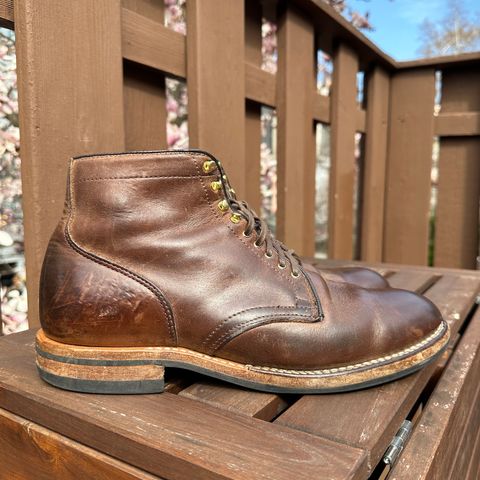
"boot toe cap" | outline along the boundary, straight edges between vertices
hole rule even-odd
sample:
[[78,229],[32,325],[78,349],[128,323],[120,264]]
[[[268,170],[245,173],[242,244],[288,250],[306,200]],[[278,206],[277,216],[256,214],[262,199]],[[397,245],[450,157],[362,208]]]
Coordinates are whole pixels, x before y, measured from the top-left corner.
[[322,321],[313,323],[287,322],[272,323],[258,327],[243,333],[226,344],[216,355],[235,361],[288,369],[315,369],[349,367],[367,362],[376,363],[414,355],[441,339],[445,331],[446,325],[436,306],[426,298],[411,292],[397,289],[389,289],[379,292],[339,284],[331,293],[330,301],[324,306],[325,317]]

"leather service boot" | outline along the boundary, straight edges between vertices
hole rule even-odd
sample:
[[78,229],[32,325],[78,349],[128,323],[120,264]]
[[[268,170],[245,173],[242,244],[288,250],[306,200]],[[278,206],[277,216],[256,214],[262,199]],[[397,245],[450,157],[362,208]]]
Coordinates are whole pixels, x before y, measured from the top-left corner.
[[352,390],[403,377],[435,359],[448,343],[448,327],[435,306],[428,300],[411,292],[391,288],[370,289],[326,278],[312,267],[304,267],[298,256],[273,237],[266,226],[246,204],[233,196],[220,162],[203,151],[162,151],[85,156],[71,160],[65,212],[49,242],[41,275],[40,310],[42,328],[37,335],[37,364],[41,377],[55,386],[77,391],[101,393],[150,393],[163,391],[164,368],[181,367],[249,387],[270,392],[315,393]]

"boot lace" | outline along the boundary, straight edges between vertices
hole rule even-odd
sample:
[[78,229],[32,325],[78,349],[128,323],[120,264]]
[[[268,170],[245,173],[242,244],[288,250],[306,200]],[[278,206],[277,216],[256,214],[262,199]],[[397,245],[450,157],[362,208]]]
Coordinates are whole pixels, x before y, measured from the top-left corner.
[[291,269],[291,273],[293,277],[298,277],[300,273],[301,260],[293,250],[288,248],[281,242],[275,238],[265,221],[259,218],[255,212],[249,206],[247,202],[238,200],[235,198],[229,198],[229,202],[231,210],[242,217],[246,222],[246,226],[244,230],[244,236],[249,237],[255,232],[256,236],[254,246],[258,248],[265,246],[265,256],[271,258],[275,251],[278,257],[278,268],[285,269],[289,263]]

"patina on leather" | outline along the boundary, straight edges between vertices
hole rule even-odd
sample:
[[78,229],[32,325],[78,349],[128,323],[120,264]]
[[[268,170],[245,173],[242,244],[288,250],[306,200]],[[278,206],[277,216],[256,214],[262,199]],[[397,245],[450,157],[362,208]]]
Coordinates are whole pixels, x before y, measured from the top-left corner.
[[[69,344],[115,346],[178,346],[242,363],[292,369],[310,369],[352,364],[382,357],[417,343],[437,329],[442,321],[437,308],[426,299],[410,292],[388,288],[368,289],[332,278],[302,264],[294,254],[267,235],[253,213],[245,213],[233,202],[220,164],[206,153],[195,151],[171,151],[88,156],[71,160],[66,212],[51,241],[42,271],[41,318],[44,331],[50,338]],[[230,205],[229,211],[221,211],[217,204],[225,198]],[[205,172],[202,166],[206,160],[216,162],[211,171]],[[222,188],[214,192],[210,183],[222,181]],[[238,222],[231,221],[232,213],[241,216]]]

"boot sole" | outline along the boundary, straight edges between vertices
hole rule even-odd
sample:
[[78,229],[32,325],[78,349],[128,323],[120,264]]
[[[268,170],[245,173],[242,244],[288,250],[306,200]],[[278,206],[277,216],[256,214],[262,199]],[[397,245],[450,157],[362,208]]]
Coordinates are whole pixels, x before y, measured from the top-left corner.
[[293,370],[249,365],[214,357],[181,347],[86,347],[60,343],[48,338],[41,329],[36,335],[36,362],[40,377],[50,384],[63,389],[87,393],[114,394],[143,394],[164,392],[164,375],[166,367],[187,369],[232,383],[257,390],[276,393],[326,393],[350,391],[377,385],[409,375],[435,360],[447,346],[449,338],[449,329],[444,321],[433,333],[413,346],[387,356],[352,365],[319,370]]

